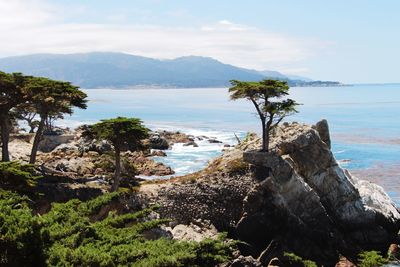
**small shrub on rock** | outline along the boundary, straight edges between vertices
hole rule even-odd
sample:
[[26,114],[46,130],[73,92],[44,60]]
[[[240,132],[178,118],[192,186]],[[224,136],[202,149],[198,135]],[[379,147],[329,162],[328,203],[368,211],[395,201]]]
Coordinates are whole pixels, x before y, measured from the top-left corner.
[[283,262],[287,262],[287,266],[300,267],[318,267],[318,265],[313,261],[304,259],[301,257],[293,253],[291,253],[285,252]]
[[250,165],[239,158],[240,159],[235,159],[231,161],[228,162],[226,168],[229,174],[232,175],[242,175],[249,171],[250,167]]
[[384,265],[388,263],[388,260],[386,259],[382,256],[380,254],[378,251],[365,251],[359,254],[359,262],[358,266],[361,267],[379,267]]

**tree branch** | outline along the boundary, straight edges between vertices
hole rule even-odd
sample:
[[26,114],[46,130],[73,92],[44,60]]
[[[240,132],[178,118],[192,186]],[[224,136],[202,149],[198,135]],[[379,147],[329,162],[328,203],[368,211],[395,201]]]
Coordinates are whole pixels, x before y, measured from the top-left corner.
[[284,116],[280,117],[271,127],[271,129],[276,128],[274,127],[278,127],[277,126],[284,118]]

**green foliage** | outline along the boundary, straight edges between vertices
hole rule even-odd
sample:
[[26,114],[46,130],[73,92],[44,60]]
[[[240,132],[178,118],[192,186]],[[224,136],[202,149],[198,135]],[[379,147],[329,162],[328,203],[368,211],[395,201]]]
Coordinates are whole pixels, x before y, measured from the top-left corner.
[[284,261],[288,263],[289,266],[309,267],[316,267],[318,266],[315,262],[310,260],[306,260],[299,256],[293,253],[284,252]]
[[289,93],[289,87],[286,81],[265,79],[259,82],[246,82],[234,80],[231,81],[232,86],[229,90],[231,100],[246,99],[252,102],[262,123],[263,141],[263,151],[268,151],[269,135],[270,130],[277,126],[287,115],[297,112],[296,107],[299,103],[291,99],[278,100],[288,95]]
[[0,185],[2,189],[12,190],[25,193],[31,191],[34,186],[35,188],[38,178],[39,180],[42,176],[37,174],[37,172],[32,165],[19,163],[19,162],[14,161],[12,162],[0,162]]
[[32,77],[26,85],[25,92],[29,99],[31,106],[41,117],[54,116],[65,114],[72,114],[73,110],[71,109],[74,107],[85,109],[87,100],[86,99],[87,95],[83,92],[79,90],[79,87],[73,86],[70,82],[57,81],[40,77]]
[[149,130],[145,127],[143,125],[141,120],[137,118],[132,118],[119,117],[112,119],[104,120],[91,126],[86,134],[95,138],[102,140],[107,140],[113,143],[116,148],[120,150],[128,149],[134,151],[141,147],[141,142],[144,138],[148,137]]
[[0,71],[0,112],[3,114],[9,113],[10,109],[16,106],[21,103],[23,103],[27,100],[26,95],[24,91],[24,84],[32,77],[24,76],[19,73],[8,74]]
[[41,216],[33,216],[27,204],[27,199],[12,193],[0,191],[0,207],[2,211],[0,215],[0,257],[0,265],[17,266],[31,265],[36,266],[213,266],[219,263],[229,260],[232,250],[232,245],[224,241],[225,237],[215,240],[209,239],[199,243],[191,242],[181,242],[161,237],[157,238],[152,231],[167,221],[165,220],[154,220],[149,217],[154,208],[147,209],[134,213],[119,214],[112,208],[119,197],[118,193],[106,194],[87,202],[72,200],[66,203],[53,203],[51,211]]
[[[8,74],[0,71],[0,122],[2,134],[2,161],[9,161],[8,148],[8,144],[10,129],[8,125],[11,118],[25,119],[31,128],[31,133],[36,127],[38,128],[32,148],[30,163],[34,164],[39,143],[43,130],[45,121],[50,122],[58,118],[62,118],[64,114],[73,114],[73,107],[86,108],[87,96],[84,92],[80,91],[78,87],[72,85],[68,82],[56,81],[50,79],[39,77],[26,76],[19,73]],[[37,113],[40,117],[40,121],[34,120]]]
[[388,260],[381,256],[379,252],[377,251],[365,251],[359,254],[359,260],[358,258],[359,263],[358,266],[361,267],[377,267],[382,266],[388,263]]
[[32,216],[29,208],[27,204],[28,199],[17,194],[6,191],[0,190],[0,266],[27,266],[32,262],[39,262],[41,259],[41,249],[37,249],[41,247],[41,240],[40,236],[41,222],[40,218]]
[[8,149],[9,135],[12,129],[11,125],[13,120],[13,114],[11,114],[11,110],[21,104],[27,101],[27,97],[24,90],[24,84],[31,78],[18,73],[8,74],[0,71],[0,119],[2,155],[2,161],[10,161]]
[[[89,127],[84,134],[84,136],[110,141],[114,145],[115,153],[115,171],[114,182],[111,190],[114,191],[118,190],[120,181],[121,165],[120,155],[122,150],[129,150],[134,151],[142,148],[142,140],[148,137],[149,130],[145,127],[143,125],[141,120],[137,118],[132,118],[119,117],[112,119],[104,120]],[[128,165],[128,169],[135,171],[134,166]]]

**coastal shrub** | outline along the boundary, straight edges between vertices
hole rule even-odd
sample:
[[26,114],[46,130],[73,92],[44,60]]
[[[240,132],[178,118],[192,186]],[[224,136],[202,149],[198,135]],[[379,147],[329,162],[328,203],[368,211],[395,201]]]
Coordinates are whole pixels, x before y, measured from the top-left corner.
[[360,252],[358,260],[359,262],[358,266],[361,267],[377,267],[382,266],[388,263],[388,260],[381,255],[380,256],[380,252],[376,251],[365,251],[361,253]]
[[282,261],[287,262],[288,267],[289,266],[308,267],[318,267],[318,265],[313,261],[304,259],[301,257],[293,253],[284,252],[284,260]]
[[38,178],[39,179],[43,177],[38,174],[33,165],[27,164],[22,164],[13,160],[12,162],[0,162],[0,187],[7,190],[11,190],[26,193],[31,191],[36,186]]
[[[0,265],[11,266],[212,266],[226,261],[230,259],[234,244],[225,242],[225,237],[223,236],[216,240],[208,239],[201,242],[186,242],[174,240],[158,235],[159,231],[153,231],[168,221],[159,219],[151,219],[151,215],[156,207],[146,209],[133,213],[118,214],[115,202],[120,197],[118,193],[106,194],[86,202],[71,200],[65,203],[53,203],[50,211],[42,216],[33,215],[28,205],[29,200],[16,194],[5,191],[0,191],[0,261]],[[103,216],[99,216],[104,210],[108,211]]]
[[29,199],[8,191],[0,190],[0,266],[29,266],[29,263],[34,262],[40,262],[42,254],[40,249],[41,243],[40,231],[42,226],[40,218],[32,216],[31,210],[28,206]]
[[256,138],[257,140],[257,136],[256,134],[251,132],[247,132],[245,136],[242,141],[242,143],[247,143],[255,140]]
[[250,166],[249,164],[243,161],[243,159],[237,158],[239,159],[235,159],[228,162],[226,168],[229,174],[232,175],[242,175],[246,173],[249,170]]

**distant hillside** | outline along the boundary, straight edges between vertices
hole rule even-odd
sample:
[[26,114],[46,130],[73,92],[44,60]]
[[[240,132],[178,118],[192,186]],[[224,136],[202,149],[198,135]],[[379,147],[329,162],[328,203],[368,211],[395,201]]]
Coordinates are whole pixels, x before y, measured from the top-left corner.
[[7,72],[20,72],[31,75],[47,77],[54,79],[69,81],[84,88],[126,88],[146,86],[163,87],[185,87],[189,88],[198,87],[219,87],[228,86],[230,80],[234,79],[248,81],[257,81],[266,78],[277,78],[290,81],[289,78],[278,72],[268,71],[260,72],[224,64],[212,58],[192,56],[178,58],[171,60],[161,60],[126,54],[120,53],[99,53],[70,54],[63,55],[59,54],[39,54],[4,58],[0,59],[0,70]]

